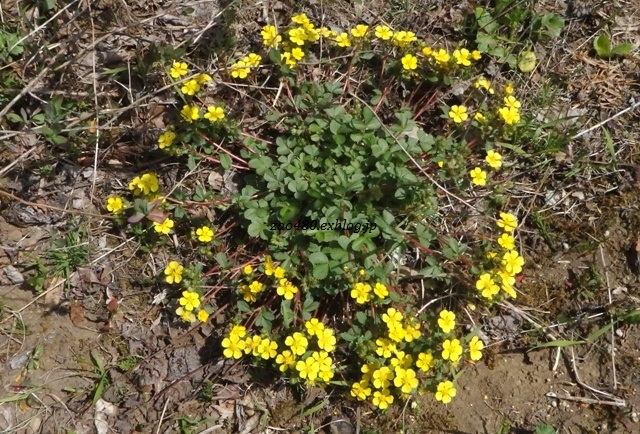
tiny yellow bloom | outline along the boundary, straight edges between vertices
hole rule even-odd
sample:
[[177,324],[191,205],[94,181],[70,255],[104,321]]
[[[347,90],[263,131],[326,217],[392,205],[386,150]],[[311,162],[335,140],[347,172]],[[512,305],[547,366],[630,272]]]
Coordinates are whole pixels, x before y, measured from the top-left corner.
[[226,358],[241,359],[243,350],[246,348],[246,341],[240,337],[236,335],[231,335],[228,337],[224,338],[221,344],[224,349],[223,354]]
[[517,218],[513,214],[509,213],[500,213],[500,219],[498,219],[497,224],[498,227],[503,229],[505,233],[506,232],[512,232],[516,229],[518,225]]
[[405,47],[412,42],[417,41],[417,38],[414,32],[408,31],[399,31],[394,33],[392,43],[396,46],[401,47]]
[[350,31],[351,35],[355,38],[363,38],[367,34],[369,26],[361,24],[359,24],[355,26],[357,27],[351,29]]
[[485,160],[492,168],[498,168],[502,166],[502,157],[499,153],[492,150],[488,150]]
[[474,83],[474,87],[477,89],[482,87],[483,88],[489,92],[489,93],[494,95],[495,91],[492,87],[490,81],[484,78],[480,78]]
[[291,42],[300,46],[304,45],[305,42],[308,38],[307,33],[305,29],[301,27],[297,27],[299,28],[294,28],[290,30],[289,31],[289,38]]
[[305,56],[305,52],[301,49],[297,47],[291,50],[291,56],[297,61],[298,61],[302,60]]
[[275,26],[269,25],[265,25],[262,29],[261,33],[263,40],[263,44],[268,47],[276,48],[278,44],[282,40],[282,36],[278,35]]
[[182,93],[186,95],[192,96],[199,91],[200,91],[200,85],[197,80],[193,79],[185,82],[181,88]]
[[426,372],[431,368],[434,366],[434,361],[433,356],[429,353],[419,353],[418,358],[416,362],[416,366],[424,372]]
[[465,106],[459,105],[453,105],[450,110],[448,114],[451,119],[456,123],[460,123],[468,119],[467,109]]
[[507,84],[504,90],[506,95],[512,95],[514,92],[514,88],[512,84],[510,83],[508,84]]
[[282,278],[284,279],[280,279],[279,284],[277,287],[277,294],[283,297],[287,300],[291,300],[298,291],[298,288],[294,285],[289,280]]
[[188,74],[188,67],[186,62],[180,62],[174,61],[170,70],[170,73],[171,77],[176,79]]
[[482,123],[484,123],[486,119],[485,118],[483,114],[479,112],[477,112],[474,116],[474,118],[477,122]]
[[438,52],[434,51],[432,55],[435,60],[440,64],[444,64],[448,63],[451,57],[450,56],[445,49],[440,49]]
[[251,275],[253,272],[253,267],[250,265],[245,265],[247,266],[243,267],[243,274],[247,275]]
[[216,121],[224,119],[225,117],[224,108],[215,106],[211,106],[207,108],[207,113],[205,113],[203,117],[211,122],[216,122]]
[[433,48],[429,46],[426,46],[422,48],[421,52],[423,55],[427,57],[432,55],[433,51]]
[[372,403],[380,409],[383,410],[387,409],[389,405],[393,403],[394,399],[389,390],[385,388],[381,391],[377,391],[374,393]]
[[124,204],[122,198],[115,196],[116,197],[111,197],[107,199],[106,209],[110,212],[116,214],[120,212],[124,207]]
[[521,257],[517,251],[511,250],[503,256],[502,264],[506,272],[513,276],[514,276],[520,273],[524,264],[524,258]]
[[471,64],[471,54],[468,49],[464,48],[459,50],[454,50],[453,55],[456,60],[456,64],[464,66],[470,66]]
[[183,291],[182,296],[179,300],[179,304],[188,311],[192,311],[196,308],[200,306],[201,302],[200,301],[200,297],[198,293],[191,291]]
[[233,78],[238,78],[243,79],[247,77],[250,71],[249,65],[245,62],[245,61],[241,60],[232,65],[231,68],[231,74]]
[[212,80],[212,78],[209,74],[203,73],[196,75],[195,79],[198,83],[200,85],[206,84],[208,82]]
[[378,282],[374,285],[373,290],[376,295],[379,299],[383,299],[386,298],[389,294],[387,287],[383,284]]
[[498,294],[500,289],[499,287],[489,273],[483,273],[480,277],[476,282],[476,289],[480,290],[483,297],[487,298],[487,299],[491,300],[493,296]]
[[198,107],[186,105],[184,105],[183,108],[180,113],[184,120],[190,123],[194,120],[198,120],[200,116]]
[[401,61],[403,66],[403,69],[411,71],[417,69],[418,61],[417,57],[409,53],[402,57]]
[[393,36],[393,32],[388,26],[384,25],[379,25],[375,27],[375,36],[380,39],[385,40],[385,41],[391,39]]
[[214,236],[214,232],[207,226],[203,226],[203,227],[197,229],[196,232],[199,241],[205,243],[211,242]]
[[182,280],[182,275],[184,267],[176,261],[170,261],[163,272],[166,276],[165,281],[170,284],[176,283],[180,283]]
[[205,322],[207,321],[209,317],[209,313],[208,312],[204,310],[200,310],[197,315],[198,320],[204,323]]
[[479,167],[473,168],[470,172],[471,179],[473,184],[480,186],[482,186],[486,185],[487,173]]
[[453,312],[446,310],[442,310],[439,315],[438,324],[444,333],[449,333],[455,326],[455,315]]
[[159,233],[166,235],[170,233],[171,230],[174,226],[174,221],[169,218],[167,218],[161,223],[159,223],[154,221],[153,224],[154,230]]
[[442,344],[443,349],[442,354],[442,358],[445,360],[449,360],[455,363],[459,359],[463,351],[463,349],[458,339],[451,340],[447,339]]
[[171,146],[176,137],[176,136],[175,132],[171,131],[167,131],[165,132],[159,136],[158,141],[158,145],[159,149],[163,149]]
[[178,307],[176,310],[176,313],[183,321],[188,322],[193,322],[197,319],[196,318],[195,314],[191,311],[187,310],[182,307]]
[[243,58],[243,60],[246,64],[248,66],[255,67],[259,66],[262,60],[261,56],[255,53],[249,53],[248,55]]
[[437,401],[441,401],[442,403],[446,404],[450,403],[452,398],[456,396],[456,389],[451,381],[446,381],[439,383],[437,387],[437,391],[435,395]]
[[476,50],[473,50],[471,53],[471,58],[476,61],[481,59],[482,56],[480,51]]
[[517,124],[520,120],[520,116],[519,112],[517,108],[509,107],[503,107],[498,110],[499,117],[503,120],[505,124],[510,125]]
[[499,245],[503,248],[507,250],[511,250],[515,249],[515,241],[514,237],[507,233],[503,233],[498,239],[497,241]]
[[473,361],[477,361],[481,359],[482,355],[481,351],[484,347],[484,343],[476,336],[474,336],[470,342],[469,345],[470,357]]
[[342,32],[334,38],[334,40],[337,44],[340,47],[344,47],[344,48],[352,46],[348,35],[346,32]]
[[511,95],[504,97],[505,106],[511,108],[517,109],[521,107],[521,104],[514,96]]
[[292,22],[303,26],[307,26],[311,24],[311,23],[306,13],[300,13],[300,14],[292,16],[291,19]]

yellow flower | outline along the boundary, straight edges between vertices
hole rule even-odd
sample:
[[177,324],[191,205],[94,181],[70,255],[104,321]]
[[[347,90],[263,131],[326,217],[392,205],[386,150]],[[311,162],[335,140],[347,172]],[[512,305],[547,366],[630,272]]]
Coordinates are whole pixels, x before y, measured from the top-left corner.
[[296,363],[295,356],[292,352],[288,350],[284,350],[281,354],[278,354],[275,361],[279,366],[280,364],[279,371],[283,372],[294,367]]
[[451,381],[445,381],[440,383],[439,383],[437,387],[437,391],[435,395],[437,401],[440,401],[446,404],[450,403],[452,398],[456,396],[456,389]]
[[301,49],[297,47],[291,50],[291,56],[297,61],[298,61],[302,60],[305,56],[305,52]]
[[149,193],[153,193],[157,192],[159,188],[159,184],[157,176],[153,173],[147,173],[139,177],[135,177],[129,184],[129,189],[132,190],[135,195],[143,194],[148,195]]
[[259,356],[258,349],[259,348],[262,341],[262,338],[259,336],[249,336],[251,337],[246,337],[245,342],[246,342],[246,346],[244,350],[246,355],[247,354],[251,354],[256,357]]
[[174,223],[172,219],[166,218],[162,223],[154,222],[153,223],[154,230],[159,233],[166,235],[170,233],[171,229],[174,227]]
[[188,74],[188,67],[186,62],[180,62],[174,61],[170,70],[170,73],[171,77],[176,79]]
[[249,53],[248,55],[243,58],[243,60],[247,66],[255,67],[259,66],[262,60],[261,56],[255,53]]
[[498,168],[502,166],[502,157],[499,153],[492,150],[488,150],[485,160],[492,168]]
[[297,62],[293,57],[290,52],[284,52],[281,54],[280,61],[284,60],[286,65],[292,68],[296,66]]
[[124,207],[124,204],[122,198],[115,196],[116,197],[111,197],[107,199],[106,209],[110,212],[114,213],[115,214],[119,213]]
[[221,344],[224,349],[223,354],[226,358],[240,359],[242,356],[242,352],[246,347],[246,342],[236,335],[231,335],[228,337],[224,338]]
[[307,41],[311,42],[315,42],[320,39],[320,31],[317,30],[313,28],[313,24],[308,25],[310,26],[305,26],[306,38]]
[[276,267],[274,267],[272,259],[270,255],[265,255],[265,260],[264,267],[265,273],[268,277],[269,276],[273,275],[276,269]]
[[372,403],[380,409],[383,410],[387,409],[389,405],[393,403],[394,399],[393,395],[391,395],[389,389],[384,389],[381,391],[377,391],[374,393]]
[[419,329],[419,325],[417,326],[411,325],[413,324],[409,324],[405,326],[404,330],[405,334],[404,339],[407,342],[412,342],[414,339],[418,339],[421,335],[421,333]]
[[289,38],[291,42],[300,46],[304,45],[305,42],[308,38],[307,33],[305,29],[301,27],[297,27],[299,28],[294,28],[290,30],[289,31]]
[[419,383],[416,377],[416,372],[412,369],[404,369],[399,367],[395,369],[394,385],[401,390],[402,393],[406,394],[410,393],[416,389]]
[[312,357],[308,357],[306,360],[302,360],[297,362],[295,367],[297,371],[299,371],[300,378],[305,379],[312,381],[316,379],[320,370],[320,366]]
[[368,31],[369,26],[361,24],[359,24],[355,26],[357,27],[351,29],[350,31],[351,35],[355,38],[361,38],[365,37]]
[[212,77],[209,75],[205,73],[200,73],[202,74],[198,74],[195,78],[199,85],[202,85],[212,80]]
[[246,335],[246,327],[245,327],[241,325],[234,325],[231,329],[229,333],[230,336],[237,336],[243,339]]
[[369,284],[365,284],[361,282],[357,282],[354,286],[351,292],[351,297],[355,299],[358,304],[363,304],[371,300],[371,295],[370,293],[372,289]]
[[334,40],[340,48],[341,47],[350,47],[351,45],[348,34],[346,32],[342,32],[334,38]]
[[421,53],[425,56],[427,57],[432,55],[433,51],[432,47],[428,46],[426,46],[422,48]]
[[456,60],[456,64],[464,66],[470,66],[471,64],[471,54],[468,49],[462,48],[464,49],[458,50],[453,51],[453,55]]
[[396,46],[400,47],[404,47],[408,45],[408,44],[417,40],[416,36],[414,32],[406,31],[399,31],[394,33],[392,42]]
[[260,357],[266,360],[276,357],[277,353],[278,346],[276,342],[266,338],[261,340],[260,344],[257,349],[257,352]]
[[211,122],[216,122],[217,120],[221,120],[225,118],[225,116],[224,109],[221,107],[211,106],[207,108],[207,113],[204,114],[204,118],[209,120]]
[[176,310],[176,314],[185,322],[193,322],[197,319],[196,318],[195,314],[191,311],[189,311],[179,306]]
[[448,340],[447,338],[442,345],[443,349],[442,354],[442,358],[445,360],[450,360],[455,363],[460,357],[463,351],[463,349],[458,339]]
[[484,123],[486,119],[485,118],[483,114],[479,112],[477,112],[474,116],[474,118],[477,122],[482,123]]
[[245,301],[251,303],[255,302],[257,299],[257,295],[251,291],[249,285],[242,285],[240,289],[240,293]]
[[291,300],[298,291],[298,288],[289,281],[283,278],[284,279],[280,279],[279,284],[277,287],[277,294],[284,297],[287,300]]
[[172,145],[174,140],[175,140],[176,136],[175,132],[171,131],[167,131],[165,132],[159,136],[158,140],[158,144],[160,149],[163,149]]
[[335,350],[336,346],[337,340],[332,329],[323,329],[316,334],[317,338],[317,344],[319,348],[327,352],[331,352]]
[[190,291],[183,291],[182,296],[179,300],[179,304],[188,311],[192,311],[196,308],[200,306],[201,302],[200,301],[200,297],[198,293]]
[[165,281],[170,284],[176,283],[180,283],[182,280],[182,275],[184,267],[176,261],[170,261],[163,272],[166,276]]
[[488,299],[492,299],[493,296],[498,294],[500,289],[493,279],[489,273],[483,273],[480,277],[476,282],[476,289],[482,291],[482,296]]
[[388,328],[388,336],[393,340],[397,342],[399,342],[403,341],[406,335],[406,331],[405,330],[400,323],[390,323],[392,324],[387,324]]
[[265,25],[262,29],[261,33],[263,40],[263,44],[266,46],[275,48],[282,39],[282,36],[278,35],[275,26],[269,25]]
[[197,315],[198,320],[204,323],[205,322],[207,321],[209,317],[209,313],[208,312],[204,310],[200,310]]
[[286,270],[283,268],[279,266],[277,267],[276,267],[273,274],[276,279],[283,279],[285,276]]
[[375,35],[376,37],[386,41],[387,40],[391,39],[393,36],[393,32],[388,26],[384,25],[379,25],[375,27]]
[[508,125],[514,125],[520,121],[520,116],[519,112],[517,108],[502,107],[498,111],[500,118]]
[[203,227],[197,229],[196,232],[199,241],[205,243],[212,241],[212,240],[214,236],[214,232],[207,226],[203,226]]
[[394,324],[400,324],[403,318],[402,313],[398,311],[394,308],[388,308],[386,313],[382,315],[382,320],[386,323],[388,327],[390,327]]
[[515,238],[507,233],[503,233],[498,239],[497,241],[499,245],[503,248],[507,250],[511,250],[515,249]]
[[181,88],[181,90],[183,94],[192,96],[199,91],[200,91],[200,86],[197,80],[193,79],[192,80],[186,81]]
[[470,171],[470,174],[473,184],[480,186],[482,186],[486,185],[487,174],[485,171],[478,167],[476,167]]
[[308,341],[306,337],[298,332],[296,332],[292,335],[286,337],[285,341],[285,345],[289,346],[294,354],[299,356],[303,355],[306,351],[308,345]]
[[418,61],[417,57],[409,53],[402,57],[401,61],[404,69],[409,71],[417,69]]
[[363,380],[364,381],[357,382],[353,384],[350,392],[351,396],[361,401],[367,400],[365,399],[370,396],[372,392],[368,382]]
[[200,115],[199,110],[196,106],[192,107],[188,105],[184,105],[183,108],[180,113],[184,120],[190,123],[194,120],[198,120]]
[[513,232],[517,228],[518,224],[516,217],[510,213],[500,213],[500,219],[498,219],[497,224],[498,227],[503,229],[504,232]]
[[446,310],[442,310],[439,315],[438,324],[444,333],[449,333],[455,326],[455,315],[453,312]]
[[386,358],[390,358],[396,351],[396,344],[387,339],[380,338],[375,341],[377,346],[376,353],[380,356]]
[[245,265],[247,266],[243,267],[243,274],[247,275],[251,275],[253,272],[253,267],[250,265]]
[[324,38],[331,38],[336,36],[336,33],[325,27],[323,27],[318,30],[318,35]]
[[517,294],[512,286],[513,285],[503,281],[501,287],[503,291],[513,298],[517,298]]
[[474,336],[470,342],[469,345],[470,357],[473,361],[477,361],[481,359],[482,355],[481,351],[484,347],[484,343],[476,336]]
[[311,24],[311,23],[309,19],[305,13],[300,13],[302,14],[295,15],[290,18],[292,22],[303,26],[307,26]]
[[253,281],[249,286],[250,291],[255,294],[259,293],[263,290],[264,286],[261,282],[255,281]]
[[454,120],[455,123],[460,123],[467,119],[468,119],[467,108],[464,106],[453,105],[450,110],[448,114],[450,118]]
[[507,95],[509,95],[513,94],[514,90],[514,89],[511,83],[508,83],[504,90]]
[[250,71],[250,69],[244,60],[240,60],[235,63],[231,65],[231,74],[233,78],[238,78],[243,79],[247,77]]
[[514,96],[511,95],[504,97],[505,106],[511,108],[517,109],[521,107],[521,104]]
[[373,290],[376,295],[379,299],[383,299],[386,298],[389,294],[387,287],[383,284],[378,282],[374,285]]
[[321,322],[316,318],[313,318],[305,322],[305,327],[307,331],[307,333],[311,336],[320,336],[320,334],[325,328],[324,324]]
[[504,268],[512,277],[518,274],[522,271],[522,267],[524,264],[524,260],[517,251],[513,250],[504,254],[502,262]]
[[482,56],[480,51],[476,50],[473,50],[471,53],[471,58],[476,61],[481,59]]
[[389,367],[384,366],[374,371],[372,376],[373,380],[373,386],[378,389],[386,389],[390,385],[390,381],[392,380],[394,375],[393,371],[391,371]]
[[424,372],[428,372],[428,370],[434,366],[433,356],[429,353],[419,353],[418,355],[418,359],[416,362],[416,366]]
[[436,62],[441,63],[439,64],[444,64],[448,63],[450,59],[450,56],[445,49],[440,49],[438,52],[434,51],[432,55]]
[[483,88],[487,90],[490,94],[494,94],[495,92],[493,88],[491,86],[491,82],[488,80],[484,78],[479,78],[474,84],[475,88],[477,89],[482,87]]

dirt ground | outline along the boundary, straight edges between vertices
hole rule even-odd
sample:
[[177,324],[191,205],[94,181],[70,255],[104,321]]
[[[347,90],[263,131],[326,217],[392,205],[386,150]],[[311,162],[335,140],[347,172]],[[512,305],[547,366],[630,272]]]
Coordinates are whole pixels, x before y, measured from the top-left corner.
[[[28,205],[3,195],[0,211],[0,431],[10,433],[275,433],[282,432],[379,433],[529,433],[546,423],[561,433],[640,433],[640,327],[624,320],[590,341],[585,339],[610,323],[609,317],[640,309],[640,151],[640,107],[619,114],[639,99],[640,4],[633,1],[544,1],[532,6],[540,13],[554,12],[566,20],[561,40],[536,46],[542,65],[527,84],[533,93],[553,79],[561,91],[554,106],[538,115],[543,122],[565,116],[579,116],[579,132],[615,116],[605,124],[618,153],[615,168],[602,164],[609,156],[601,128],[586,132],[555,153],[553,168],[533,181],[525,174],[515,180],[530,199],[519,209],[526,222],[519,241],[527,262],[517,301],[488,309],[467,307],[463,312],[480,328],[489,347],[480,363],[464,366],[456,398],[446,407],[430,396],[417,396],[404,407],[383,414],[315,388],[305,392],[287,387],[281,380],[251,376],[242,364],[225,361],[220,352],[218,330],[225,326],[224,314],[213,317],[209,324],[187,329],[163,315],[162,296],[149,278],[164,259],[139,255],[138,246],[120,233],[109,233],[98,219],[88,219],[89,262],[60,279],[48,276],[39,295],[24,281],[31,270],[26,252],[37,255],[49,249],[52,240],[63,238],[74,216]],[[196,53],[206,45],[225,48],[231,34],[238,45],[254,43],[257,22],[268,11],[283,17],[300,10],[326,14],[326,21],[341,25],[375,16],[390,5],[379,3],[308,2],[297,8],[290,2],[192,2],[182,1],[116,2],[105,0],[92,3],[93,24],[82,13],[58,29],[55,43],[77,36],[73,44],[52,47],[52,70],[67,57],[73,64],[55,71],[49,82],[37,81],[32,90],[37,97],[58,91],[86,93],[96,84],[88,78],[94,65],[88,54],[99,53],[98,70],[135,65],[153,44],[167,44]],[[96,174],[92,173],[83,159],[94,157],[88,151],[75,161],[56,161],[56,154],[27,132],[2,136],[9,145],[2,150],[0,187],[29,201],[81,211],[99,212],[101,193],[117,188],[149,160],[145,148],[154,138],[151,130],[162,129],[163,94],[144,96],[154,79],[151,73],[148,82],[130,82],[126,92],[113,81],[99,81],[99,103],[114,110]],[[438,37],[455,40],[454,30],[471,8],[467,2],[409,2],[397,24],[432,29]],[[602,28],[634,45],[634,56],[607,61],[589,55],[594,35]],[[532,348],[554,339],[585,342],[562,347]],[[54,167],[54,177],[38,176],[35,170],[45,164]],[[9,15],[21,2],[3,2],[1,11]],[[25,65],[20,71],[26,81],[38,74]],[[545,225],[536,224],[533,211],[545,211]],[[71,88],[47,88],[53,83],[63,83]],[[576,167],[582,168],[577,176],[565,176]],[[117,310],[108,304],[117,298]]]

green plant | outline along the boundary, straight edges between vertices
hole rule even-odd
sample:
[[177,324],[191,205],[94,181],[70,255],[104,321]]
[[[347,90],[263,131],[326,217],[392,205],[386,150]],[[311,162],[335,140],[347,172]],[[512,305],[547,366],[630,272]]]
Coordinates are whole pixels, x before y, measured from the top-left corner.
[[593,46],[596,51],[597,55],[601,57],[606,58],[612,57],[617,55],[622,56],[630,53],[633,48],[632,44],[628,43],[623,43],[612,45],[609,36],[604,34],[598,36],[594,39]]

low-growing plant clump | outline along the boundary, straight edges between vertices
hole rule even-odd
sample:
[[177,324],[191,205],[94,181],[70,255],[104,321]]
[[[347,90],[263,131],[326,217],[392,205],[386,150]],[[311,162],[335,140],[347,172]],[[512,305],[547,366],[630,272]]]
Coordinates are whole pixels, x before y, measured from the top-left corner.
[[[175,185],[163,185],[157,173],[146,172],[129,181],[130,196],[111,195],[105,208],[144,242],[144,249],[173,251],[159,279],[168,290],[167,309],[185,323],[208,322],[212,313],[224,310],[231,324],[220,339],[222,356],[236,361],[250,358],[253,369],[269,369],[282,374],[293,384],[341,387],[355,400],[367,400],[381,410],[418,392],[427,392],[446,405],[456,396],[456,381],[465,365],[481,360],[484,344],[474,328],[465,328],[453,310],[462,302],[476,299],[490,304],[517,295],[515,284],[525,262],[516,247],[517,216],[510,210],[502,169],[509,164],[510,139],[526,120],[513,83],[492,81],[481,74],[487,52],[462,45],[452,50],[420,40],[414,31],[359,24],[345,32],[317,26],[304,14],[298,14],[285,26],[266,25],[261,29],[262,48],[234,58],[228,67],[205,72],[181,59],[172,59],[165,67],[166,78],[175,88],[179,102],[176,123],[158,135],[158,147],[184,166],[184,178]],[[211,166],[240,175],[236,193],[223,194],[191,180],[192,174]],[[408,290],[402,279],[411,268],[424,280],[422,295]],[[215,92],[220,82],[241,96],[235,107]],[[210,221],[198,209],[213,207],[217,219]],[[451,89],[464,80],[472,84],[461,92]],[[260,120],[246,128],[243,114]]]

